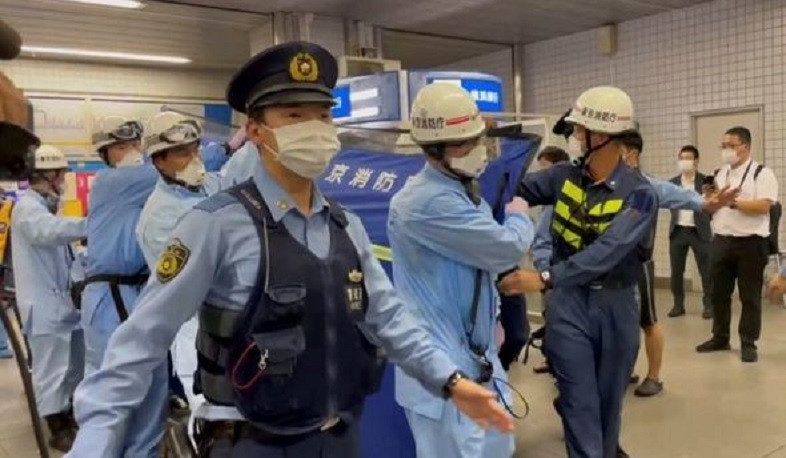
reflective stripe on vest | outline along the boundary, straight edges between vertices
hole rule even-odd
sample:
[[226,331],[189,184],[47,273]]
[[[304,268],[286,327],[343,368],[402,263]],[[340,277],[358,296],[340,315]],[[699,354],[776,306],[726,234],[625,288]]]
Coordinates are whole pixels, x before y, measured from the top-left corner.
[[587,196],[586,192],[567,178],[561,189],[561,193],[554,206],[554,214],[551,225],[552,232],[563,241],[578,251],[608,229],[613,218],[623,209],[623,199],[611,199],[595,204],[587,211],[581,208],[586,204]]

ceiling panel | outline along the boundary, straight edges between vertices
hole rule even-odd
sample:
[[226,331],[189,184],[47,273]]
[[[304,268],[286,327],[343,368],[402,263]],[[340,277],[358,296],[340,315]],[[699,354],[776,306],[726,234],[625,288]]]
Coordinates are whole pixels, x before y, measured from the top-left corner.
[[414,33],[393,31],[388,30],[383,32],[383,54],[385,58],[400,60],[404,69],[430,68],[437,67],[477,56],[491,53],[510,46],[504,45],[474,41],[422,35]]
[[610,23],[614,23],[702,3],[708,0],[368,0],[362,1],[348,0],[225,0],[171,0],[176,2],[268,13],[275,11],[302,11],[361,20],[392,29],[476,40],[504,43],[529,43],[586,30]]
[[236,68],[247,60],[250,53],[248,31],[271,20],[269,15],[237,12],[159,3],[151,3],[141,10],[130,10],[90,6],[50,0],[0,0],[1,17],[20,32],[26,45],[177,56],[191,58],[195,68]]

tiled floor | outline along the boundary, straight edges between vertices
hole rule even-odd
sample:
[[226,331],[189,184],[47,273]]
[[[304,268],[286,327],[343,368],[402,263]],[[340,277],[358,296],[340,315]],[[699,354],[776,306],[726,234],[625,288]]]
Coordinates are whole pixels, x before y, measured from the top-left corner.
[[[733,341],[734,351],[709,355],[697,355],[693,348],[709,335],[710,322],[698,317],[699,303],[698,296],[689,298],[689,316],[673,319],[665,317],[670,297],[668,291],[658,291],[661,316],[667,338],[667,343],[663,375],[666,390],[657,398],[643,399],[634,397],[631,392],[625,408],[622,441],[628,452],[636,458],[786,458],[786,309],[765,304],[763,338],[760,344],[760,363],[745,366],[739,361],[738,342]],[[511,379],[528,397],[531,407],[530,417],[519,424],[517,431],[517,457],[532,458],[565,457],[561,428],[550,404],[555,392],[549,377],[533,374],[530,366],[517,366],[512,370]],[[24,458],[37,456],[22,389],[15,363],[10,360],[0,360],[0,458]],[[640,357],[638,373],[645,373],[645,361]]]
[[[30,458],[39,456],[34,437],[23,388],[15,360],[2,359],[0,365],[0,458]],[[50,458],[58,458],[62,456],[59,452],[51,451]]]
[[[731,352],[702,355],[695,352],[694,347],[710,336],[711,322],[700,318],[700,299],[697,295],[689,299],[689,315],[678,318],[665,317],[670,307],[670,292],[658,289],[659,316],[666,335],[666,346],[662,376],[665,386],[664,392],[653,398],[636,398],[630,388],[623,415],[622,445],[632,457],[641,458],[786,458],[786,309],[764,303],[763,335],[759,345],[760,362],[753,364],[742,364],[739,357],[739,342],[733,337]],[[532,410],[528,419],[520,423],[517,430],[517,457],[536,458],[565,457],[561,428],[550,402],[556,391],[548,376],[532,374],[531,366],[517,366],[510,374],[516,385],[526,393]],[[643,376],[646,372],[646,359],[642,348],[637,366],[637,373]],[[735,304],[735,313],[732,326],[736,329],[740,304]]]

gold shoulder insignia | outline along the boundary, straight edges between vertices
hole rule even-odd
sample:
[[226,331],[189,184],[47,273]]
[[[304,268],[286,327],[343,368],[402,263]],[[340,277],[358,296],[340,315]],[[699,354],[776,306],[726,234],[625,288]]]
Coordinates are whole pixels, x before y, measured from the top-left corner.
[[190,256],[190,249],[185,246],[179,239],[175,238],[169,244],[161,255],[156,265],[156,275],[159,282],[166,283],[173,279],[182,271]]

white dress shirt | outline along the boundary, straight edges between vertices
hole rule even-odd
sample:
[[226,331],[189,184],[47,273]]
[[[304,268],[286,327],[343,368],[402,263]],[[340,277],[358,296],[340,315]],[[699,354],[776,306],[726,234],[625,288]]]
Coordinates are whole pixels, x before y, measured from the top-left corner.
[[[695,227],[694,212],[690,210],[680,210],[678,213],[677,226],[691,227]],[[692,179],[687,179],[685,175],[681,175],[681,184],[683,188],[688,189],[695,190],[695,172]]]
[[[717,187],[721,189],[728,185],[734,188],[740,187],[739,200],[752,200],[767,199],[775,203],[778,199],[778,183],[772,170],[766,166],[754,180],[755,172],[759,164],[755,161],[749,159],[733,170],[729,165],[724,165],[718,172],[715,178]],[[754,235],[765,237],[769,236],[769,213],[761,215],[751,215],[725,206],[714,214],[712,222],[714,234],[725,236],[742,237]]]

